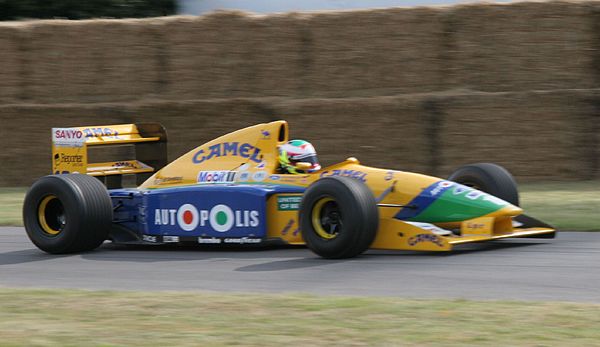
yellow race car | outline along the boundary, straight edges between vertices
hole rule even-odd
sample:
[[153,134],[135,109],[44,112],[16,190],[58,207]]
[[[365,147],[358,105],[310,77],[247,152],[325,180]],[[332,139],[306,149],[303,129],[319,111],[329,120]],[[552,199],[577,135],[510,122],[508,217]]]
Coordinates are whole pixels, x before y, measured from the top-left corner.
[[[289,130],[286,121],[275,121],[238,130],[201,145],[168,164],[166,160],[166,131],[158,124],[133,124],[93,127],[53,129],[53,175],[42,177],[27,191],[23,211],[24,224],[29,237],[36,246],[49,253],[68,253],[92,250],[108,240],[118,243],[156,244],[188,242],[215,245],[257,245],[275,242],[294,245],[304,244],[318,255],[327,258],[345,258],[357,256],[369,248],[397,250],[450,251],[455,245],[513,237],[551,238],[555,236],[555,228],[522,213],[514,180],[506,170],[494,164],[474,164],[461,167],[448,180],[415,173],[362,166],[356,158],[308,173],[285,173],[281,171],[278,148],[288,142]],[[111,145],[133,146],[136,159],[91,163],[88,148]],[[137,176],[138,188],[121,188],[121,177],[132,174]],[[315,168],[314,163],[297,162],[299,168]]]

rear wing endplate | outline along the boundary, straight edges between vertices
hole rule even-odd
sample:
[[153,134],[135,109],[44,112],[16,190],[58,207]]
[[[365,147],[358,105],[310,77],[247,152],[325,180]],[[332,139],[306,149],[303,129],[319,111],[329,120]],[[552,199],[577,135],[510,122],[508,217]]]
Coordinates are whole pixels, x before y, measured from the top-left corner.
[[[81,173],[97,177],[103,181],[109,189],[120,188],[122,184],[122,175],[129,174],[136,174],[136,184],[140,185],[155,172],[159,170],[167,164],[167,138],[166,131],[162,125],[157,123],[138,123],[114,125],[68,128],[52,128],[52,170],[54,174],[75,173]],[[123,158],[122,160],[94,163],[89,162],[88,148],[100,146],[129,146],[134,146],[135,152],[135,158]]]

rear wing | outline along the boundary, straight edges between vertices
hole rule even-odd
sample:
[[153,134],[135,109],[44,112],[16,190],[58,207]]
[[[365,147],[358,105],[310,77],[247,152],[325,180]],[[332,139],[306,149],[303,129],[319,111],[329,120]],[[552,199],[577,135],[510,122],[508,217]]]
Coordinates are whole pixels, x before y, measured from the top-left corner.
[[[159,170],[167,164],[167,136],[166,131],[162,125],[157,123],[138,123],[128,124],[70,128],[52,128],[52,170],[54,174],[79,173],[94,176],[102,180],[109,189],[122,187],[122,175],[129,174],[136,175],[136,184],[140,185],[155,172]],[[134,146],[134,158],[121,158],[121,160],[90,163],[88,149],[102,146]]]

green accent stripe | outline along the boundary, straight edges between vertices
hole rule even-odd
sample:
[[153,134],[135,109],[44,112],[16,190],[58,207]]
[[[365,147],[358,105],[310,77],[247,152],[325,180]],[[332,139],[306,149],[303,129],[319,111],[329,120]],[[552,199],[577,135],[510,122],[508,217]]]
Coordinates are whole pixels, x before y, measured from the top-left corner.
[[508,203],[502,200],[485,193],[472,189],[456,193],[454,187],[444,192],[441,196],[426,209],[418,215],[409,219],[410,221],[434,223],[463,221],[487,215],[500,209],[508,205]]

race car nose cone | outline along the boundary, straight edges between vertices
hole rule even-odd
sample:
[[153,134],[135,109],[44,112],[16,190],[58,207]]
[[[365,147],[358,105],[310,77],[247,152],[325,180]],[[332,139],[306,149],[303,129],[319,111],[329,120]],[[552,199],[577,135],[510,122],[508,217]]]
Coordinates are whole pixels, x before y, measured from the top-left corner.
[[522,213],[522,209],[494,196],[486,193],[454,182],[442,180],[435,183],[426,188],[408,204],[409,208],[403,208],[393,217],[402,220],[419,222],[438,223],[462,221],[479,217],[486,216],[494,217],[499,216],[515,216]]
[[523,214],[523,209],[517,206],[507,203],[508,204],[504,207],[488,215],[488,216],[492,217],[505,216],[517,216]]

